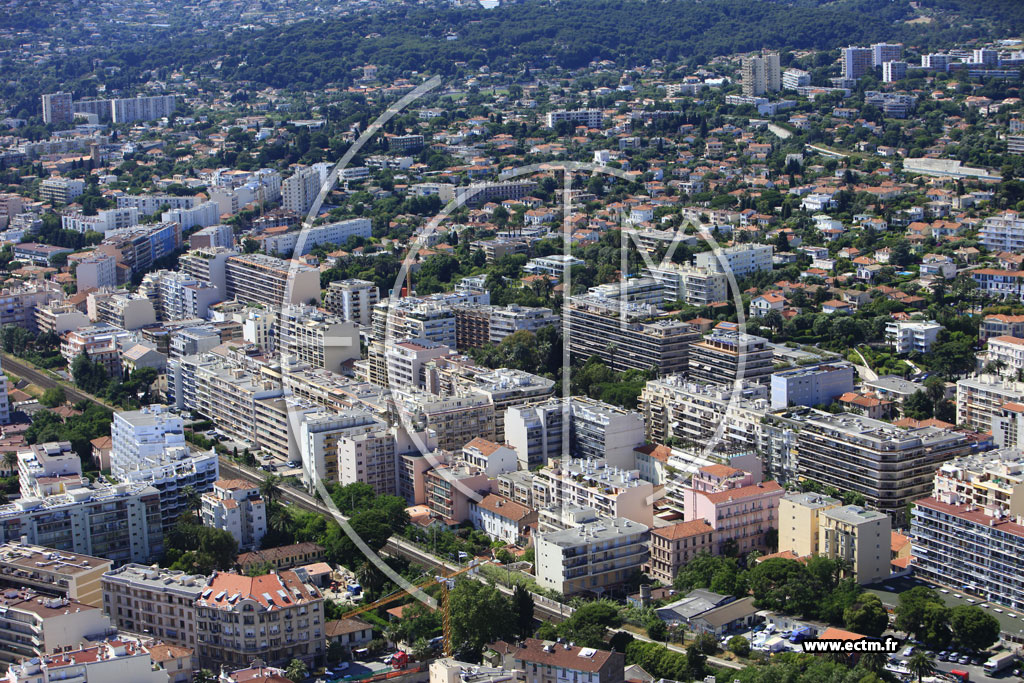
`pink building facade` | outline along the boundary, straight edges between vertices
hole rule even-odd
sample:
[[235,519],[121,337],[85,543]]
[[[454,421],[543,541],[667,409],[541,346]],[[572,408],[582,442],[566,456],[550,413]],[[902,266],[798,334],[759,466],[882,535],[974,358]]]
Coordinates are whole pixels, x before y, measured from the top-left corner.
[[700,469],[693,477],[690,486],[683,489],[684,521],[706,520],[715,531],[715,554],[720,554],[729,549],[729,543],[735,542],[737,551],[742,554],[755,550],[766,552],[766,532],[778,526],[778,505],[785,491],[776,481],[763,482],[754,474],[723,465],[712,465]]

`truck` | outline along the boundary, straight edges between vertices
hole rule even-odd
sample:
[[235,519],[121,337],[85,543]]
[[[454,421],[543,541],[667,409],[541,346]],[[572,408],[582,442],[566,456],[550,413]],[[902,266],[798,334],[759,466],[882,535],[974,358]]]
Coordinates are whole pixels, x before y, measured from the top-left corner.
[[963,670],[954,669],[949,672],[950,676],[954,677],[957,683],[969,683],[970,679],[968,671]]
[[984,665],[984,670],[987,675],[991,675],[1002,671],[1012,665],[1016,661],[1016,657],[1013,653],[1005,652],[992,656]]
[[796,644],[800,643],[812,637],[812,629],[808,626],[801,626],[801,627],[794,628],[789,637],[789,642]]

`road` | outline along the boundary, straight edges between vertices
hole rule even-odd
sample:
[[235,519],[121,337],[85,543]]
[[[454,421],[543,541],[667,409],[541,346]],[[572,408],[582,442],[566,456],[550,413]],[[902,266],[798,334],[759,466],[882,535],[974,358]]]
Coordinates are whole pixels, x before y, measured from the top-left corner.
[[56,379],[44,371],[39,370],[28,364],[4,352],[2,356],[2,365],[5,370],[45,390],[50,388],[59,387],[63,389],[67,399],[74,403],[85,400],[107,408],[112,408],[100,400],[67,384]]
[[878,379],[878,375],[870,367],[865,358],[858,349],[854,348],[853,350],[862,361],[863,365],[854,365],[859,375],[863,380],[873,381]]
[[[663,645],[673,651],[684,654],[686,653],[686,648],[680,645],[672,643],[664,643],[660,641],[656,641],[648,637],[628,629],[619,628],[610,630],[614,633],[620,632],[629,634],[638,640],[646,642],[655,642]],[[711,665],[736,670],[740,670],[747,667],[742,664],[712,656],[707,656],[707,662]]]
[[849,154],[836,151],[819,145],[807,144],[806,147],[823,155],[835,158],[846,158],[850,156]]

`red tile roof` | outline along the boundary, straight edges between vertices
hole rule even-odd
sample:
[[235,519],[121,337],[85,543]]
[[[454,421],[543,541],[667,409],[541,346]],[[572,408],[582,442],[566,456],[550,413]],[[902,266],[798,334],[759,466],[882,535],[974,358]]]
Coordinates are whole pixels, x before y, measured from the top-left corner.
[[670,526],[652,529],[651,533],[667,540],[675,540],[686,538],[713,531],[711,526],[704,518],[691,521],[677,523]]

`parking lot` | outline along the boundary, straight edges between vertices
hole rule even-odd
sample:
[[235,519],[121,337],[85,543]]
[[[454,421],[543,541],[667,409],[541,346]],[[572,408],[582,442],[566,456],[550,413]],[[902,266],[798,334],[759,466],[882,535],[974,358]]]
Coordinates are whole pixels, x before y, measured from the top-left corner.
[[1014,634],[1024,639],[1024,614],[1007,608],[991,604],[980,598],[961,591],[943,587],[932,586],[917,579],[902,578],[867,587],[867,590],[877,595],[886,607],[894,607],[898,604],[899,594],[916,586],[923,585],[933,587],[949,607],[972,604],[981,606],[999,621],[1003,632]]

